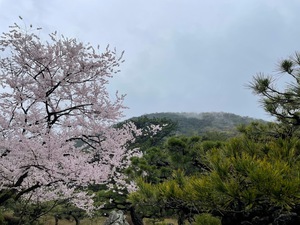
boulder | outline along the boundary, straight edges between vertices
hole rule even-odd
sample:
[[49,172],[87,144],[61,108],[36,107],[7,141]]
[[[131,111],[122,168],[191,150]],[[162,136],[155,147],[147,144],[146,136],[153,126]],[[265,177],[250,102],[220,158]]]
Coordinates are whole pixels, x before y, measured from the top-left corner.
[[111,211],[109,216],[107,220],[105,221],[104,225],[129,225],[129,224],[126,219],[126,217],[123,212],[124,211],[119,210],[119,211],[112,210],[114,211]]

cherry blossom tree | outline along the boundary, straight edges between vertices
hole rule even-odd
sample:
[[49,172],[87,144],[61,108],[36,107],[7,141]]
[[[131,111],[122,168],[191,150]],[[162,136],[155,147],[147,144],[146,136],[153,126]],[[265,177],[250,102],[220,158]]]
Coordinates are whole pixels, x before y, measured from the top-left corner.
[[124,95],[117,95],[112,99],[105,86],[117,71],[122,61],[122,55],[118,56],[115,50],[106,49],[101,54],[99,48],[94,48],[90,45],[52,33],[47,41],[43,42],[40,38],[37,29],[23,29],[16,24],[7,33],[3,33],[0,40],[0,46],[2,53],[0,60],[0,82],[2,86],[0,94],[0,204],[11,198],[17,199],[27,195],[43,201],[71,198],[78,207],[89,210],[92,205],[92,200],[85,190],[88,185],[105,183],[114,173],[118,167],[127,167],[129,156],[135,153],[126,149],[127,144],[134,141],[135,137],[140,134],[133,124],[125,124],[121,128],[117,128],[112,125],[122,117]]

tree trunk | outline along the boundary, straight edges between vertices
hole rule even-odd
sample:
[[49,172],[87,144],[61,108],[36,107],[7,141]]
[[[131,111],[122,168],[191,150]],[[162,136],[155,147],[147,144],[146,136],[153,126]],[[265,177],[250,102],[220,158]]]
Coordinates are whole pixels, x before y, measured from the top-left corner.
[[132,222],[134,225],[144,225],[143,222],[143,218],[139,215],[138,214],[135,209],[133,205],[131,208],[130,206],[130,214]]
[[178,225],[184,225],[185,216],[183,212],[179,212],[178,214],[178,218],[177,221]]
[[58,215],[56,215],[54,216],[55,220],[55,225],[58,225],[58,221],[59,221]]
[[74,215],[71,216],[74,218],[74,219],[76,223],[76,225],[80,225],[80,221],[78,217]]

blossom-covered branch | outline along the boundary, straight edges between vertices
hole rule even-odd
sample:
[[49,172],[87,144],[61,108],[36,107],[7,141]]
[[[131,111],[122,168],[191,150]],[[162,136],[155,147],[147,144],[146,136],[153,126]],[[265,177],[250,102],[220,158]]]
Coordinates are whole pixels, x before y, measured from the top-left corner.
[[133,124],[127,124],[120,128],[111,126],[122,117],[124,95],[117,95],[113,101],[106,88],[109,80],[118,70],[123,57],[108,48],[101,53],[99,48],[95,49],[90,45],[79,42],[75,39],[70,39],[59,36],[55,33],[51,34],[49,41],[43,42],[34,30],[24,31],[17,25],[11,27],[10,31],[2,35],[0,41],[0,48],[2,52],[0,60],[0,81],[3,88],[0,94],[0,197],[0,203],[11,197],[17,198],[34,190],[36,196],[42,200],[52,200],[62,198],[73,198],[75,204],[86,209],[90,207],[92,203],[88,195],[82,191],[78,191],[77,187],[85,187],[91,183],[105,183],[118,167],[126,166],[127,161],[121,160],[130,153],[126,149],[127,144],[133,141],[139,132]]

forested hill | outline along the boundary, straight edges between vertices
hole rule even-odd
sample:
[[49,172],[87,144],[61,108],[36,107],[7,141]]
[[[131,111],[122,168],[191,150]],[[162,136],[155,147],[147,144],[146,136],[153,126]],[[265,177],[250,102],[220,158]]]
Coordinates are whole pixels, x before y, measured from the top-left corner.
[[177,124],[176,129],[176,134],[183,135],[200,135],[209,132],[218,132],[226,134],[229,136],[235,135],[237,132],[237,126],[243,124],[249,124],[254,121],[265,122],[265,121],[252,118],[248,117],[244,117],[230,113],[218,112],[193,113],[182,112],[182,113],[167,112],[163,113],[154,113],[142,115],[149,118],[155,118],[162,119],[162,118],[174,121]]

